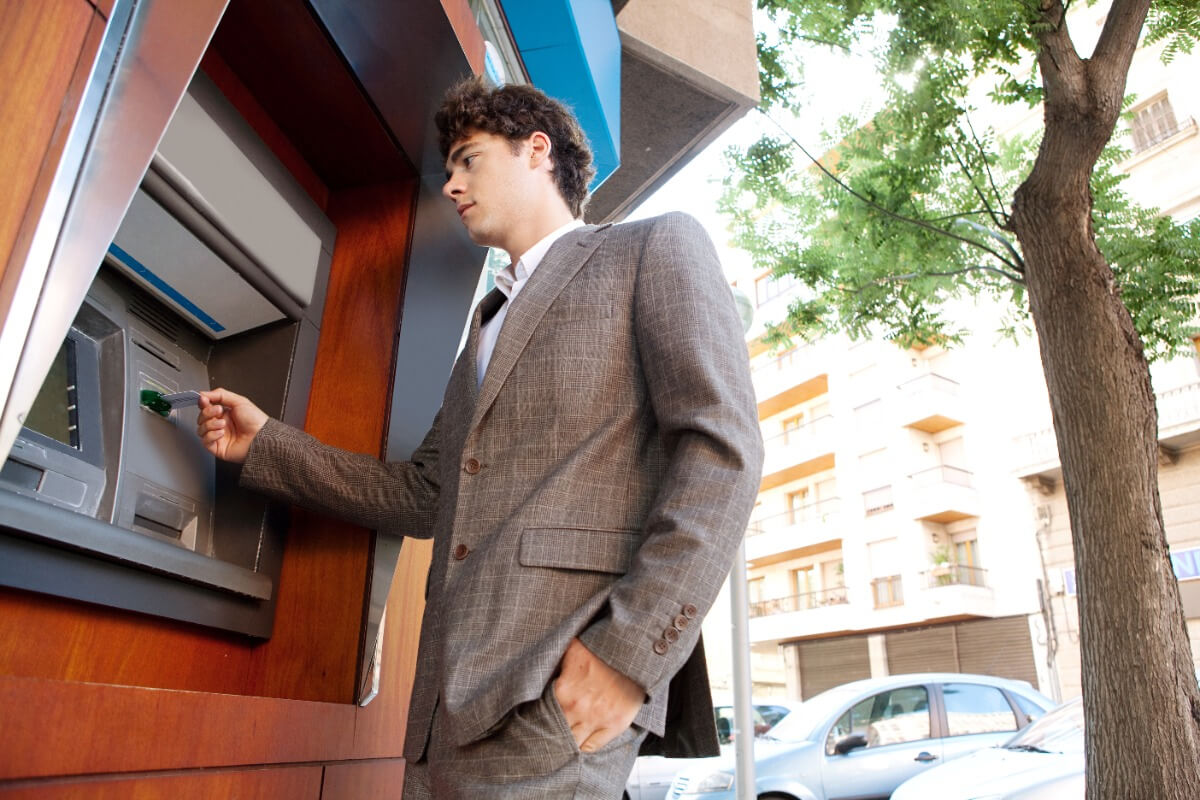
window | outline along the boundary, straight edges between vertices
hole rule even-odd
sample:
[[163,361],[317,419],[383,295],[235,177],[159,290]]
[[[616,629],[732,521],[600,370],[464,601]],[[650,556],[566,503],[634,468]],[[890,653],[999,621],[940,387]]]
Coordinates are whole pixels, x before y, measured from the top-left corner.
[[798,285],[798,279],[793,275],[787,275],[777,276],[769,274],[757,278],[755,282],[756,305],[761,306],[782,295]]
[[972,684],[944,684],[943,693],[946,712],[949,736],[1014,731],[1018,729],[1016,716],[1002,691],[994,687]]
[[844,737],[857,734],[863,737],[868,748],[878,747],[930,738],[930,721],[927,689],[923,685],[889,690],[859,702],[846,712],[834,725],[829,732],[826,742],[826,755],[834,755],[837,742]]
[[808,488],[787,493],[787,517],[789,525],[794,525],[805,521],[806,513],[806,508],[808,501]]
[[761,603],[764,599],[765,579],[762,577],[748,579],[747,584],[747,595],[749,603]]
[[794,438],[793,435],[804,425],[804,414],[800,413],[786,418],[782,420],[783,438],[785,443]]
[[813,567],[809,566],[792,570],[792,583],[793,593],[798,599],[797,608],[812,608],[814,599]]
[[976,531],[972,530],[953,536],[954,561],[956,566],[960,583],[978,586],[984,585]]
[[1020,722],[1021,728],[1042,717],[1045,713],[1044,709],[1035,704],[1031,701],[1019,695],[1014,694],[1012,697],[1020,710],[1021,717]]
[[1134,152],[1141,152],[1173,136],[1179,129],[1172,106],[1165,93],[1135,111],[1131,132],[1134,140]]

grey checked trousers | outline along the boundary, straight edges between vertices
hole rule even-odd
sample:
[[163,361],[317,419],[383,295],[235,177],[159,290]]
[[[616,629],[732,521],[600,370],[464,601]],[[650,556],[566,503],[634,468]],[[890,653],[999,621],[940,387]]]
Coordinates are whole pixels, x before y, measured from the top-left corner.
[[482,739],[462,747],[454,745],[444,725],[444,715],[436,708],[426,757],[418,763],[406,765],[403,800],[619,800],[646,732],[635,725],[596,752],[584,753],[579,750],[550,684],[539,699],[520,705],[512,711],[497,731]]

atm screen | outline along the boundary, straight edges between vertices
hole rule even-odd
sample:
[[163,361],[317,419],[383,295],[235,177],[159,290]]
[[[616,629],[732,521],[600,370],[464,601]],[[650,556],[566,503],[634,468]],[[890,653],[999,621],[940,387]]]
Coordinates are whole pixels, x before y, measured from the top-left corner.
[[55,358],[51,369],[25,421],[25,426],[72,448],[79,449],[78,416],[76,406],[76,377],[75,342],[69,338],[64,341]]

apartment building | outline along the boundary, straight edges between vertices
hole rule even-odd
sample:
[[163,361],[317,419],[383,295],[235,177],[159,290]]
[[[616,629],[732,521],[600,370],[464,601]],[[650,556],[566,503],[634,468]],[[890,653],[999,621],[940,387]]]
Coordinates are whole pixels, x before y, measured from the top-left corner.
[[[965,302],[960,313],[974,331],[958,349],[904,350],[891,343],[832,338],[772,353],[758,339],[763,321],[781,319],[797,286],[766,274],[744,273],[734,283],[754,301],[756,322],[748,337],[766,454],[763,483],[746,538],[754,690],[803,697],[855,678],[929,669],[975,671],[1029,680],[1049,694],[1066,699],[1080,692],[1078,630],[1070,527],[1037,342],[1002,340],[998,308]],[[1182,55],[1165,65],[1160,46],[1142,48],[1130,73],[1129,92],[1137,96],[1122,134],[1132,154],[1121,165],[1134,198],[1182,220],[1200,215],[1200,88],[1192,78],[1200,69],[1200,55]],[[1196,354],[1153,366],[1160,418],[1160,482],[1164,516],[1195,654],[1200,655],[1200,337]],[[986,109],[977,117],[1005,135],[1023,133],[1039,123],[1040,110]],[[1102,6],[1074,13],[1071,28],[1081,49],[1090,49],[1104,19]],[[724,608],[719,603],[709,638],[724,636]],[[712,657],[719,674],[722,653]]]

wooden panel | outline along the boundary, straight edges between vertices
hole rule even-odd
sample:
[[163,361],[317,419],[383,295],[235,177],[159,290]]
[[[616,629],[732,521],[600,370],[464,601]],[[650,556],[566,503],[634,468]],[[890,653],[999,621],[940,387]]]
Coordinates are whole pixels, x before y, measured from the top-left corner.
[[405,764],[401,758],[395,760],[352,762],[326,766],[321,796],[321,800],[365,800],[369,798],[399,798],[402,790]]
[[4,746],[0,748],[0,780],[52,776],[346,759],[353,736],[355,707],[345,705],[16,678],[0,676],[0,708],[4,709]]
[[305,430],[326,442],[355,451],[380,455],[384,448],[385,428],[391,394],[392,352],[400,321],[405,274],[416,199],[416,180],[338,191],[330,198],[329,215],[338,230]]
[[57,782],[6,788],[0,785],[0,798],[7,800],[210,800],[214,798],[236,798],[240,800],[318,800],[321,796],[322,767],[317,766],[261,769],[241,771],[94,780],[82,782]]
[[105,19],[110,18],[116,0],[90,0],[91,4],[102,14]]
[[473,72],[477,75],[483,73],[485,52],[484,38],[476,22],[467,0],[441,0],[442,6]]
[[[6,270],[10,261],[22,261],[27,240],[16,254],[17,238],[29,211],[40,211],[54,166],[65,143],[65,134],[80,99],[87,70],[99,44],[104,22],[85,0],[44,0],[35,4],[21,0],[0,0],[0,85],[5,86],[0,96],[0,174],[5,175],[5,190],[0,193],[0,270]],[[29,223],[22,239],[33,233]]]
[[432,541],[407,539],[404,543],[388,597],[384,635],[380,693],[370,704],[358,710],[354,734],[353,757],[359,758],[399,756],[402,752],[416,661],[421,619],[425,607],[424,592],[427,573],[432,554]]
[[201,68],[288,170],[314,201],[323,211],[327,209],[329,190],[304,157],[221,57],[211,47],[205,54],[201,62]]

